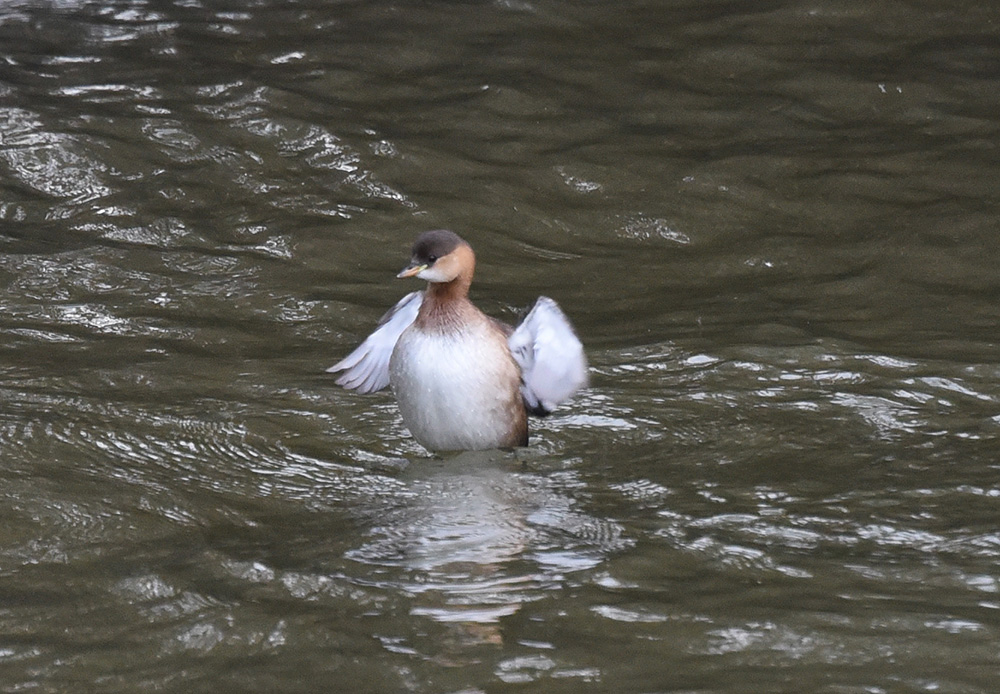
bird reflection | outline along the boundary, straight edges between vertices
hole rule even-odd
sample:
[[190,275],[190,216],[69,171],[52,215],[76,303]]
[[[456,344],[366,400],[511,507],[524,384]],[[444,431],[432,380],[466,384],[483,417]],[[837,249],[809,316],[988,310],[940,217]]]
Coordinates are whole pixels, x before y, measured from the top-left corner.
[[381,516],[379,523],[370,530],[371,540],[346,555],[353,560],[400,569],[397,587],[412,597],[410,613],[449,625],[455,645],[503,644],[498,620],[516,613],[526,603],[547,596],[562,586],[566,573],[596,566],[607,552],[622,544],[621,530],[614,522],[594,518],[581,511],[567,489],[567,475],[562,472],[549,476],[528,472],[513,452],[465,452],[446,461],[424,462],[410,466],[403,479],[408,489],[405,500]]

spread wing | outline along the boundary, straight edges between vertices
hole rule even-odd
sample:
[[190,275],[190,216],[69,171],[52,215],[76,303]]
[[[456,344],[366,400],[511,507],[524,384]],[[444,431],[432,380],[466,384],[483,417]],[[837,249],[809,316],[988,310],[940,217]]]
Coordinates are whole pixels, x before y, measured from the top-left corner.
[[336,380],[337,384],[349,389],[355,389],[364,394],[375,392],[384,388],[389,384],[389,361],[397,341],[402,332],[415,321],[423,296],[423,292],[415,291],[405,296],[380,319],[378,328],[364,340],[362,344],[341,361],[326,370],[329,372],[345,372]]
[[508,342],[512,353],[522,370],[522,393],[526,406],[533,414],[546,415],[588,383],[588,369],[583,347],[566,316],[552,299],[542,296],[510,336]]

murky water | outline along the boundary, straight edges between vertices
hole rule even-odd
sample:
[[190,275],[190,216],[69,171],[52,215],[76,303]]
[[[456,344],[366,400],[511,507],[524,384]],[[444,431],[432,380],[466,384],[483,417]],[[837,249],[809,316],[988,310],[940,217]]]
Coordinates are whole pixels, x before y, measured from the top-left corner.
[[[53,2],[4,2],[0,29],[0,690],[49,692],[645,692],[992,693],[1000,686],[1000,256],[997,241],[1000,153],[1000,8],[975,2],[276,2]],[[542,292],[557,299],[579,328],[593,367],[592,389],[534,428],[529,449],[432,458],[408,438],[390,397],[342,392],[322,370],[352,349],[390,304],[417,286],[392,279],[418,231],[447,226],[468,237],[480,255],[474,300],[507,320]]]

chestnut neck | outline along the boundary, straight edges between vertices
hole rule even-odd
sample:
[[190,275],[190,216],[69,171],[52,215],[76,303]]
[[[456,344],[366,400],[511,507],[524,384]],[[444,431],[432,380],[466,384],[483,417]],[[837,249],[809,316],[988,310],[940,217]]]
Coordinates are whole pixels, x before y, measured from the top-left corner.
[[468,298],[468,293],[471,285],[472,273],[471,269],[463,272],[452,281],[443,283],[429,283],[424,299],[418,313],[417,322],[426,329],[449,331],[462,326],[468,319],[468,311],[476,312]]

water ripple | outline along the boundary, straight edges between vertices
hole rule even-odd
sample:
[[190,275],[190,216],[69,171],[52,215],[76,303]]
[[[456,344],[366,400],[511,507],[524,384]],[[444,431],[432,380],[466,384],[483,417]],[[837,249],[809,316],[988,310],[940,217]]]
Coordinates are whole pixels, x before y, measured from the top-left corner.
[[43,122],[38,114],[19,108],[0,109],[0,159],[5,162],[11,174],[27,185],[44,194],[72,200],[79,204],[108,195],[112,190],[102,181],[102,175],[108,175],[108,168],[100,157],[90,152],[88,144],[77,137],[53,131]]

